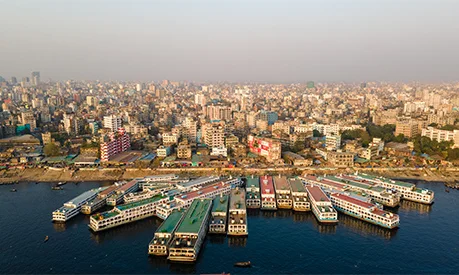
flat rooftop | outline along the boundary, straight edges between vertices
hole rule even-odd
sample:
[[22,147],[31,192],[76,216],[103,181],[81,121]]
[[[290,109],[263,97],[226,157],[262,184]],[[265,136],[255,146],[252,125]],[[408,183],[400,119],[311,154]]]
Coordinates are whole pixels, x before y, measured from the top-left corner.
[[140,206],[158,201],[167,197],[160,194],[159,194],[147,199],[134,202],[117,206],[115,207],[122,211],[126,210]]
[[98,194],[101,190],[102,191],[108,187],[101,187],[99,188],[91,189],[83,193],[69,201],[65,204],[73,204],[78,205],[82,203],[84,201],[93,196]]
[[313,185],[307,185],[306,188],[311,197],[317,202],[330,202],[329,198],[326,195],[320,187],[316,185],[312,186]]
[[296,179],[289,179],[290,185],[293,193],[294,192],[306,192],[304,185],[300,179],[294,178]]
[[372,176],[367,174],[357,174],[358,177],[370,180],[379,180],[388,183],[401,186],[403,187],[410,188],[416,185],[406,182],[392,180],[388,178]]
[[177,186],[179,186],[183,188],[188,188],[192,187],[196,185],[201,185],[207,182],[215,181],[219,180],[219,177],[215,176],[210,176],[206,177],[202,177],[183,183],[178,183]]
[[223,182],[217,182],[219,183],[215,183],[207,185],[198,190],[189,192],[185,194],[178,196],[179,197],[182,199],[190,200],[202,195],[202,194],[206,194],[214,191],[217,189],[228,188],[226,187],[231,186],[227,183]]
[[123,192],[127,190],[132,187],[138,183],[138,181],[134,179],[135,180],[132,180],[126,183],[118,189],[120,190],[118,191],[122,191]]
[[122,163],[132,163],[141,158],[144,154],[144,152],[140,151],[126,151],[119,153],[109,159],[109,162]]
[[212,213],[221,212],[219,213],[224,213],[226,214],[228,210],[228,202],[229,196],[225,195],[223,196],[218,196],[213,199]]
[[209,211],[211,206],[212,200],[208,199],[197,199],[192,202],[190,207],[188,208],[182,221],[176,231],[180,233],[185,233],[198,234],[203,222]]
[[274,194],[274,186],[273,181],[271,176],[263,176],[261,177],[260,178],[260,185],[261,193],[264,194]]
[[290,185],[286,177],[284,176],[275,176],[274,178],[273,176],[274,184],[276,191],[290,191]]
[[163,221],[161,225],[157,228],[156,233],[167,233],[171,234],[176,226],[180,221],[184,213],[184,210],[173,210],[171,214]]
[[246,210],[245,195],[245,194],[244,190],[240,189],[233,189],[231,190],[230,199],[230,211],[237,210]]
[[250,177],[246,179],[246,188],[248,189],[252,187],[255,188],[259,188],[260,186],[260,181],[259,177]]

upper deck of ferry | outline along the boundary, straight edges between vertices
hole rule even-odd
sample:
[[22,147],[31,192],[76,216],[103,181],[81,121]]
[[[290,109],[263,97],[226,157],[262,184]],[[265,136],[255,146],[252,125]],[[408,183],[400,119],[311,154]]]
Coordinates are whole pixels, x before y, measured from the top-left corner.
[[245,194],[242,189],[233,189],[231,190],[230,201],[230,212],[234,212],[243,213],[246,211]]
[[91,189],[83,193],[69,201],[64,204],[65,205],[73,205],[77,206],[83,203],[92,197],[96,195],[101,191],[105,190],[108,187],[101,187],[99,188]]
[[274,193],[274,188],[273,181],[271,176],[264,176],[260,177],[260,184],[261,194],[264,195],[273,195]]
[[306,189],[305,189],[304,185],[300,179],[295,178],[293,179],[289,179],[290,184],[292,193],[306,193]]
[[212,210],[211,211],[213,216],[226,216],[228,211],[228,201],[229,197],[228,195],[224,195],[222,196],[218,196],[215,198],[213,200]]
[[282,176],[277,176],[273,177],[274,184],[276,193],[289,193],[291,192],[291,188],[289,183],[286,177]]
[[316,202],[330,202],[330,200],[319,186],[315,185],[307,185],[306,188],[312,199]]
[[212,201],[209,199],[196,199],[187,210],[183,219],[176,231],[177,233],[184,234],[198,234],[200,230],[204,220],[208,214],[207,212],[209,209]]

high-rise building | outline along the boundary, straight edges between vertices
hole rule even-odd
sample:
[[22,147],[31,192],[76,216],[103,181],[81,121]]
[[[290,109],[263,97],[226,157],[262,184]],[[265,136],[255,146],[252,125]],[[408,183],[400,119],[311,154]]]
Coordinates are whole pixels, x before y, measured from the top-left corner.
[[127,151],[130,147],[130,139],[129,135],[125,132],[123,128],[119,128],[117,132],[111,132],[107,134],[101,138],[101,143],[100,147],[101,155],[101,161],[105,162],[110,160],[109,159],[113,156],[121,152]]
[[406,119],[408,120],[400,120],[396,122],[395,136],[402,134],[406,137],[408,137],[408,138],[416,136],[418,133],[418,126],[417,122],[411,119]]
[[35,119],[33,111],[29,110],[27,111],[23,111],[21,114],[21,120],[23,125],[25,125],[29,124],[31,132],[32,131],[33,131],[37,128],[36,123],[36,119]]
[[79,133],[81,124],[79,119],[72,113],[73,114],[67,114],[67,113],[63,115],[63,119],[64,129],[68,134],[73,135],[71,134],[78,135]]
[[36,71],[34,73],[33,71],[31,75],[32,83],[32,84],[36,86],[39,85],[40,81],[40,72]]
[[336,135],[332,134],[326,136],[326,145],[327,149],[332,150],[336,150],[340,148],[341,146],[341,137],[340,135]]
[[186,117],[184,122],[183,125],[185,129],[184,133],[183,131],[183,136],[193,143],[197,141],[197,123],[194,119],[190,117]]
[[13,85],[17,84],[17,78],[13,76],[12,78],[11,76],[11,84]]
[[195,104],[203,106],[207,105],[206,104],[206,99],[204,95],[202,94],[195,94]]
[[108,128],[112,131],[110,132],[115,132],[120,128],[122,127],[122,120],[121,118],[114,115],[109,115],[111,116],[104,116],[103,123],[104,128]]
[[206,116],[211,120],[224,120],[226,121],[231,119],[231,114],[232,112],[231,107],[227,106],[215,105],[208,105],[206,109]]
[[202,126],[202,133],[203,141],[209,148],[218,147],[223,147],[225,142],[225,123],[223,121],[219,122],[207,123]]

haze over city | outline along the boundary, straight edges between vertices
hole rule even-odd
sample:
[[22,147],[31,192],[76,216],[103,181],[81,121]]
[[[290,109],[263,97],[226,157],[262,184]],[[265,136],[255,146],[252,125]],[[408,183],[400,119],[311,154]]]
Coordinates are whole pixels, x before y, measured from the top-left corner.
[[0,75],[6,78],[29,75],[31,71],[41,71],[44,81],[73,79],[78,80],[112,80],[145,81],[166,79],[194,81],[270,82],[341,81],[409,81],[432,82],[455,81],[459,73],[459,36],[458,1],[353,1],[158,1],[1,1],[0,17],[3,25],[0,40]]

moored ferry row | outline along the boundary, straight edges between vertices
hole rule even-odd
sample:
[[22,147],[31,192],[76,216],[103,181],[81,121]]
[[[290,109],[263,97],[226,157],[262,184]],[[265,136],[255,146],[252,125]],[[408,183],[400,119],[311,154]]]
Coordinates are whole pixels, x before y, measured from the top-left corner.
[[183,217],[184,210],[174,210],[162,223],[157,229],[154,235],[154,237],[149,244],[148,252],[150,255],[163,256],[168,256],[168,250],[172,241],[175,232]]
[[374,176],[366,174],[359,173],[354,175],[348,175],[348,177],[359,178],[387,188],[391,188],[397,190],[401,194],[401,198],[407,200],[413,201],[426,204],[432,204],[434,200],[434,192],[430,190],[416,187],[416,185],[411,183],[391,179],[379,176]]
[[400,196],[394,191],[381,187],[356,181],[356,180],[349,179],[342,175],[332,176],[313,176],[309,175],[301,178],[307,183],[314,184],[322,187],[325,192],[329,194],[333,192],[354,192],[362,196],[367,196],[371,197],[374,201],[382,204],[386,206],[393,207],[399,205],[400,201]]
[[385,228],[392,229],[399,226],[399,216],[390,212],[383,210],[379,208],[374,204],[360,200],[357,198],[352,197],[347,194],[339,193],[331,193],[330,198],[334,208],[343,213],[362,220]]
[[118,183],[116,182],[104,190],[98,193],[98,195],[92,200],[85,203],[81,208],[81,212],[84,214],[88,214],[88,215],[94,212],[102,207],[106,205],[107,198],[118,190],[124,184],[122,183]]
[[102,187],[93,189],[87,191],[67,202],[63,206],[56,210],[52,214],[52,220],[55,222],[65,222],[77,215],[80,212],[83,205],[97,197],[98,193],[106,189],[108,187]]
[[150,198],[156,195],[168,190],[172,190],[174,187],[168,184],[162,184],[152,187],[148,188],[144,188],[142,191],[138,192],[129,193],[123,196],[124,203],[129,203],[146,199]]
[[134,179],[122,185],[121,188],[117,189],[109,198],[108,196],[106,203],[110,206],[115,206],[123,201],[125,195],[130,193],[135,192],[139,189],[139,181],[138,179]]

